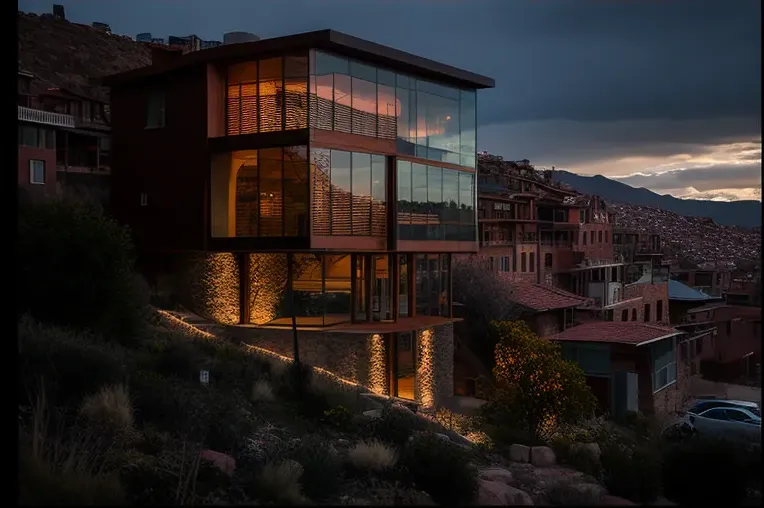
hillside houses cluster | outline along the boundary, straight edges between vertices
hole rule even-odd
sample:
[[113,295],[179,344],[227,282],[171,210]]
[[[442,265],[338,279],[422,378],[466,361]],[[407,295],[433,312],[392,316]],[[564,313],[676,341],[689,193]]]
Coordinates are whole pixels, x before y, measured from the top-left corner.
[[669,258],[682,258],[700,266],[708,265],[732,269],[747,262],[758,262],[761,256],[761,236],[759,231],[733,226],[720,225],[707,218],[683,216],[672,212],[646,206],[627,204],[612,204],[609,209],[614,215],[617,227],[661,234]]

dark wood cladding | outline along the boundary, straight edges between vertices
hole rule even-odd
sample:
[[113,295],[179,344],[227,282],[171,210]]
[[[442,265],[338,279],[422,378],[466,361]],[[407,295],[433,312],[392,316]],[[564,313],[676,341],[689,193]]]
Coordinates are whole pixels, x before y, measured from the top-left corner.
[[208,250],[219,252],[252,252],[275,251],[279,252],[288,251],[309,251],[311,247],[309,237],[244,237],[214,238],[208,239]]
[[475,169],[446,162],[408,156],[406,155],[398,155],[397,159],[414,163],[436,167],[440,167],[448,169],[452,169],[460,171],[467,173],[476,173]]
[[209,139],[210,153],[216,153],[227,152],[239,150],[250,150],[272,148],[277,148],[285,146],[307,146],[309,138],[309,129],[297,129],[293,130],[266,132],[231,136],[224,136]]
[[[206,67],[194,67],[168,75],[158,76],[150,86],[113,88],[111,94],[112,135],[111,200],[115,217],[130,226],[138,247],[162,250],[201,250],[205,248],[207,224],[205,199],[210,160],[207,141],[207,114]],[[165,93],[166,127],[157,129],[146,129],[148,96],[154,89]],[[141,196],[145,192],[148,206],[141,206]]]
[[114,86],[119,84],[143,79],[162,73],[219,60],[233,60],[257,57],[262,58],[315,48],[330,51],[389,68],[393,70],[463,88],[492,88],[496,85],[493,79],[463,70],[402,51],[332,30],[322,30],[306,33],[237,44],[231,44],[189,53],[180,57],[154,65],[105,77],[99,80],[106,86]]
[[396,149],[395,140],[368,137],[362,135],[315,129],[310,129],[310,144],[311,148],[325,148],[355,152],[362,152],[383,155],[396,155]]

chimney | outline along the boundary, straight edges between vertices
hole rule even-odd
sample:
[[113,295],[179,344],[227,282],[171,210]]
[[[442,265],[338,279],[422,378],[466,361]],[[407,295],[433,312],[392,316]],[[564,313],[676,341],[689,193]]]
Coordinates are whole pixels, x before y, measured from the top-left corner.
[[53,14],[54,18],[63,19],[61,20],[66,20],[65,14],[64,7],[63,5],[54,4],[53,7]]
[[183,53],[181,49],[176,49],[156,46],[152,45],[151,49],[152,65],[160,66],[167,65],[181,57]]

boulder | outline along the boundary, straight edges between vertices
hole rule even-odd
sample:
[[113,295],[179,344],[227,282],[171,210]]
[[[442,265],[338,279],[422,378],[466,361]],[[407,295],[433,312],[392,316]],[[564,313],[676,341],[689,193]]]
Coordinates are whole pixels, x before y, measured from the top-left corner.
[[451,440],[450,437],[444,434],[440,433],[435,433],[435,437],[436,436],[442,440],[448,442],[452,441]]
[[478,493],[478,505],[501,506],[509,506],[516,505],[533,506],[534,503],[529,494],[523,491],[497,481],[492,481],[480,479]]
[[544,446],[533,446],[530,451],[531,456],[530,458],[533,465],[537,467],[549,467],[556,464],[556,458],[554,452],[551,448]]
[[380,409],[371,409],[373,410],[368,410],[363,412],[363,416],[374,419],[381,417],[382,410]]
[[205,449],[200,452],[200,457],[205,460],[212,462],[216,467],[226,474],[230,476],[234,474],[236,467],[235,459],[228,455],[211,450]]
[[584,454],[588,455],[599,463],[602,452],[598,443],[573,443],[570,447],[570,454]]
[[511,472],[502,468],[495,467],[483,469],[479,473],[479,477],[484,480],[498,482],[510,485],[514,480],[513,476]]
[[530,462],[530,448],[527,446],[519,444],[512,444],[509,449],[509,457],[511,461],[517,462],[521,462],[525,463]]

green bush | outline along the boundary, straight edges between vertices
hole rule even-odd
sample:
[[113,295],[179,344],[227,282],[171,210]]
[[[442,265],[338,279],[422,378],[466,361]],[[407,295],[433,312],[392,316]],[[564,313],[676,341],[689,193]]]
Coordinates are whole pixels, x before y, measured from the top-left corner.
[[[756,478],[760,482],[760,472],[761,461],[760,450],[748,449],[741,445],[727,441],[704,436],[689,439],[667,446],[664,453],[662,476],[665,496],[673,501],[686,505],[708,504],[734,506],[739,506],[746,497],[746,488],[752,486]],[[718,485],[724,488],[698,488],[705,485]]]
[[324,411],[323,421],[328,424],[339,429],[345,430],[350,428],[353,420],[353,414],[345,407],[340,405]]
[[611,495],[622,497],[640,503],[646,503],[654,501],[661,494],[661,462],[659,452],[651,446],[629,446],[611,442],[602,448],[601,459],[604,483]]
[[36,391],[40,379],[45,383],[48,396],[55,405],[77,405],[83,396],[96,392],[101,386],[121,383],[126,380],[129,364],[129,358],[125,350],[117,345],[109,344],[99,340],[97,335],[83,331],[79,332],[39,323],[25,315],[18,324],[18,335],[20,359],[21,391],[21,400],[27,400],[28,394]]
[[437,504],[462,505],[471,503],[476,496],[478,484],[477,470],[470,464],[467,453],[456,445],[444,440],[432,433],[424,433],[417,436],[404,447],[400,463],[404,466],[405,470],[403,474],[419,488],[428,493]]
[[398,446],[400,446],[408,442],[410,437],[417,431],[426,429],[426,423],[420,420],[416,415],[405,409],[389,404],[382,409],[380,417],[373,420],[370,424],[370,431],[371,437],[375,437],[385,442]]
[[133,340],[143,325],[148,302],[148,288],[135,273],[133,248],[128,230],[105,215],[97,205],[70,195],[63,196],[22,207],[18,215],[17,262],[17,276],[25,282],[18,287],[16,297],[19,313],[29,313],[37,319],[45,322],[78,329],[89,328],[103,333],[107,339]]
[[337,452],[322,436],[308,435],[301,439],[299,443],[289,454],[289,458],[299,463],[302,467],[302,474],[299,478],[303,493],[312,499],[318,501],[323,500],[337,493],[340,483],[341,463]]

